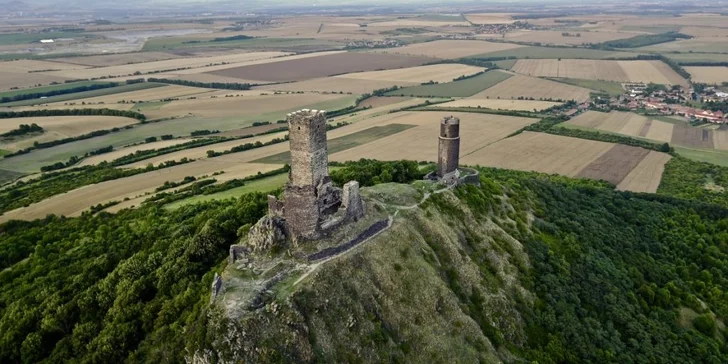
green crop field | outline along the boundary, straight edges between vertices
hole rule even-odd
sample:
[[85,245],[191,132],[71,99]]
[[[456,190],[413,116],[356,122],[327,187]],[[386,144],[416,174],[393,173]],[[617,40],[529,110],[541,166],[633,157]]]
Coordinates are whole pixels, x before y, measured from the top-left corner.
[[531,58],[532,59],[554,59],[558,58],[571,59],[597,59],[620,58],[627,58],[636,57],[638,53],[629,52],[607,51],[580,48],[537,47],[536,47],[525,47],[474,55],[466,58],[482,58],[505,57],[513,57],[521,59]]
[[4,150],[0,149],[0,157],[4,157],[3,156],[8,154],[11,152]]
[[728,62],[728,53],[690,53],[686,52],[684,53],[662,53],[667,57],[680,63],[699,62],[712,62],[717,63],[724,62]]
[[548,78],[551,80],[572,85],[590,89],[607,93],[610,95],[617,96],[623,94],[624,90],[621,84],[617,82],[608,81],[592,80],[575,79],[563,78]]
[[138,125],[133,128],[85,140],[60,145],[50,148],[36,150],[30,153],[6,159],[0,160],[0,168],[23,173],[31,173],[38,172],[42,166],[53,164],[61,161],[66,162],[71,156],[81,156],[88,152],[112,145],[116,147],[142,142],[146,137],[169,134],[178,135],[187,135],[193,131],[201,129],[201,124],[206,129],[224,131],[252,126],[253,122],[267,121],[274,122],[285,118],[286,114],[302,108],[321,110],[335,110],[354,105],[357,96],[352,95],[324,102],[278,111],[240,117],[228,118],[205,118],[197,117],[181,118]]
[[77,100],[94,97],[110,95],[121,93],[137,91],[147,89],[159,87],[165,87],[168,85],[155,83],[143,82],[145,83],[125,84],[115,87],[101,89],[67,94],[49,97],[44,99],[32,99],[0,104],[0,106],[8,107],[13,106],[27,106]]
[[143,51],[167,51],[176,49],[191,48],[204,48],[217,47],[247,49],[284,50],[320,50],[327,49],[342,48],[344,44],[326,40],[322,40],[307,38],[259,38],[224,41],[209,41],[180,37],[162,37],[149,39],[144,46]]
[[4,184],[13,180],[21,176],[23,174],[15,172],[1,169],[0,170],[0,185]]
[[653,25],[641,26],[631,25],[621,26],[620,30],[637,32],[656,33],[654,34],[660,33],[675,32],[679,31],[681,27],[677,25]]
[[22,33],[0,34],[0,45],[12,45],[32,43],[36,43],[43,39],[73,38],[75,39],[82,38],[95,38],[98,36],[78,31],[80,32],[59,32],[37,33]]
[[79,82],[66,83],[54,85],[22,89],[0,92],[0,98],[7,97],[11,97],[31,93],[44,93],[54,91],[64,90],[71,89],[76,87],[89,86],[94,84],[105,83],[109,83],[111,82],[95,81],[83,81]]
[[514,66],[517,61],[518,60],[513,59],[509,60],[498,61],[492,62],[495,64],[500,68],[509,70],[510,69]]
[[501,82],[511,77],[511,74],[494,70],[485,73],[472,78],[459,81],[430,85],[415,86],[392,91],[384,94],[388,96],[403,96],[426,97],[467,97],[472,96]]
[[[376,140],[404,131],[413,127],[413,125],[399,124],[389,124],[389,125],[374,127],[328,141],[328,149],[329,155],[369,143]],[[275,164],[285,164],[290,163],[290,152],[285,152],[270,156],[252,162],[254,163]]]
[[187,199],[181,200],[165,206],[166,209],[176,209],[186,205],[211,201],[216,200],[222,200],[230,198],[236,198],[247,193],[259,192],[264,193],[273,191],[284,186],[284,185],[288,180],[288,173],[282,173],[278,175],[245,183],[245,185],[240,187],[208,195],[198,195]]
[[691,159],[728,167],[728,151],[718,150],[700,149],[696,149],[677,146],[674,146],[676,152],[685,157]]

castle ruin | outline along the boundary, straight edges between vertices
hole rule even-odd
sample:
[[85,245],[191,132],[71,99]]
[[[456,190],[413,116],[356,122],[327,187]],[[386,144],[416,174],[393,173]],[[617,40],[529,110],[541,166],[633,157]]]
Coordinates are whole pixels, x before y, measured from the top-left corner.
[[344,223],[358,220],[364,216],[364,207],[359,192],[359,185],[355,180],[345,184],[343,190],[334,186],[328,170],[327,129],[325,111],[305,109],[289,114],[287,118],[289,134],[291,163],[288,182],[285,187],[282,202],[274,196],[268,196],[269,215],[260,220],[249,232],[249,242],[255,247],[267,247],[284,237],[295,243],[317,239]]
[[442,178],[457,170],[459,163],[460,138],[459,134],[460,126],[460,119],[450,116],[442,119],[440,126],[437,175]]

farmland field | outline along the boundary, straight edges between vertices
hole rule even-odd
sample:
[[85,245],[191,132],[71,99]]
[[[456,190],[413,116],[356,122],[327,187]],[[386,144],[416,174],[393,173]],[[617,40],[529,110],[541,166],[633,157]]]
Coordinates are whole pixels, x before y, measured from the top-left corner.
[[589,80],[580,79],[562,78],[551,78],[549,79],[558,82],[566,83],[572,85],[597,91],[606,93],[610,95],[618,96],[624,93],[624,89],[620,83],[611,81]]
[[253,52],[249,53],[236,53],[227,55],[208,57],[194,57],[173,59],[134,64],[128,64],[79,70],[71,70],[55,71],[43,73],[43,75],[76,79],[84,79],[105,77],[134,76],[137,72],[140,74],[189,68],[200,68],[215,64],[219,64],[226,63],[228,67],[237,63],[242,63],[252,61],[269,59],[284,56],[288,54],[283,52]]
[[680,51],[678,52],[713,53],[724,53],[728,52],[728,38],[724,37],[696,37],[698,38],[680,40],[643,47],[637,49],[638,51],[655,52],[659,53]]
[[623,82],[634,82],[653,83],[671,85],[686,85],[686,81],[665,64],[659,61],[611,61],[566,59],[558,60],[532,60],[519,60],[512,68],[513,72],[536,77],[546,77]]
[[434,65],[405,68],[390,70],[350,73],[334,77],[350,80],[349,79],[396,82],[403,83],[421,83],[435,81],[433,82],[444,83],[451,82],[456,78],[463,76],[469,76],[484,71],[484,68],[457,64],[440,64]]
[[582,48],[566,48],[544,47],[537,47],[527,46],[529,47],[516,48],[507,50],[490,52],[474,55],[467,58],[479,58],[512,57],[520,59],[530,58],[531,59],[556,59],[560,58],[567,59],[595,59],[618,58],[627,58],[636,57],[639,53],[611,51],[606,51]]
[[121,127],[138,123],[138,120],[129,118],[105,116],[62,116],[58,117],[41,117],[19,118],[9,119],[0,124],[0,134],[18,128],[20,124],[37,124],[45,130],[42,134],[30,136],[10,138],[4,140],[0,140],[0,148],[8,150],[15,151],[33,146],[35,142],[42,143],[72,137],[83,135],[98,130],[105,130]]
[[657,117],[651,118],[636,114],[616,111],[605,113],[589,111],[567,122],[565,126],[575,126],[590,129],[594,129],[639,138],[649,139],[655,142],[669,143],[674,146],[682,147],[688,150],[691,155],[698,155],[697,150],[705,150],[707,154],[713,149],[728,150],[728,131],[716,130],[705,128],[697,128],[691,127],[681,122],[664,121]]
[[[212,89],[154,83],[145,82],[108,89],[98,90],[95,91],[109,91],[108,93],[91,91],[77,94],[63,95],[66,96],[77,95],[76,99],[60,100],[54,97],[43,100],[44,104],[48,104],[53,107],[61,106],[60,102],[74,100],[76,105],[83,102],[87,104],[116,104],[122,101],[125,103],[140,103],[180,97],[204,94],[210,94],[216,91]],[[128,86],[138,86],[136,87],[126,87]],[[117,92],[109,92],[115,90]]]
[[[29,106],[56,103],[61,103],[67,101],[80,100],[88,98],[95,98],[85,102],[92,101],[97,98],[100,100],[105,100],[111,95],[122,95],[142,90],[147,90],[167,86],[162,84],[143,82],[145,83],[123,84],[119,86],[94,90],[48,97],[44,99],[31,99],[0,104],[1,107]],[[157,90],[147,92],[153,93]],[[111,96],[113,99],[115,96]]]
[[54,82],[58,83],[62,83],[69,78],[45,74],[43,73],[21,73],[14,71],[7,71],[1,68],[0,69],[0,91],[9,90],[14,87],[23,88],[35,87],[48,85]]
[[474,95],[499,83],[513,76],[512,74],[499,71],[490,71],[480,75],[464,80],[433,85],[420,85],[388,92],[387,95],[394,96],[435,97],[466,97]]
[[231,49],[261,50],[296,51],[316,51],[343,48],[344,43],[322,39],[306,38],[260,38],[212,42],[204,39],[185,37],[165,37],[163,38],[152,38],[145,43],[143,50],[146,52],[152,51],[161,52],[183,49],[225,48]]
[[110,201],[120,201],[126,198],[134,198],[152,192],[166,181],[178,181],[188,176],[197,176],[208,175],[212,173],[234,168],[239,171],[243,167],[249,176],[261,172],[267,172],[280,168],[279,165],[246,164],[242,165],[229,161],[212,161],[204,160],[164,169],[82,187],[64,194],[51,197],[41,202],[0,215],[0,223],[13,219],[35,219],[44,217],[48,214],[71,216],[77,216],[92,206]]
[[31,88],[22,89],[0,92],[0,98],[7,97],[11,97],[31,93],[44,93],[54,91],[65,90],[77,87],[81,87],[88,86],[96,84],[105,83],[101,81],[83,81],[79,82],[65,83],[54,85]]
[[672,157],[668,154],[651,151],[617,186],[617,190],[645,192],[652,193],[656,193],[660,183],[660,179],[655,176],[661,176],[664,171],[665,165]]
[[465,18],[470,22],[474,24],[509,24],[514,22],[515,20],[512,19],[511,14],[503,13],[473,13],[471,14],[464,14]]
[[165,148],[191,141],[188,139],[173,139],[171,140],[165,140],[131,146],[113,150],[111,152],[89,157],[82,160],[77,166],[81,166],[96,165],[103,162],[109,162],[127,155],[136,153],[137,151],[141,151]]
[[[204,129],[230,130],[252,125],[256,121],[275,121],[285,118],[286,113],[302,108],[325,110],[336,110],[353,104],[356,96],[307,94],[305,95],[273,95],[257,97],[222,98],[199,100],[174,101],[157,111],[153,111],[152,118],[178,117],[177,119],[145,124],[126,130],[82,141],[74,142],[35,151],[31,153],[0,161],[0,168],[27,173],[36,172],[43,166],[67,160],[71,157],[111,145],[116,146],[123,146],[143,141],[146,137],[170,134],[177,136],[184,136],[195,130]],[[195,115],[187,115],[193,110]]]
[[621,187],[637,192],[647,192],[659,185],[663,170],[653,165],[659,165],[667,157],[659,152],[661,158],[651,157],[648,162],[642,163],[650,155],[649,151],[639,148],[541,133],[525,132],[513,137],[505,139],[461,158],[462,164],[486,166],[563,175],[571,177],[584,177],[607,180],[618,185],[629,177],[630,179]]
[[548,80],[518,74],[510,78],[473,96],[473,98],[484,99],[517,99],[521,97],[540,101],[547,100],[575,100],[581,102],[589,99],[591,90]]
[[[516,42],[537,43],[559,45],[572,45],[595,44],[613,40],[625,39],[637,35],[637,33],[621,32],[617,32],[569,30],[567,31],[553,30],[555,31],[519,31],[507,33],[505,39]],[[568,36],[562,35],[565,33],[570,35]]]
[[687,72],[691,74],[693,82],[696,82],[710,84],[721,84],[724,82],[728,82],[728,67],[684,67]]
[[[381,160],[396,160],[405,159],[423,161],[437,161],[437,136],[439,132],[439,121],[444,117],[453,114],[449,112],[406,112],[384,117],[392,123],[415,125],[416,127],[390,136],[373,141],[364,145],[337,153],[332,153],[330,159],[336,161],[346,161],[367,158]],[[461,142],[461,157],[478,150],[505,137],[522,128],[538,121],[538,119],[467,113],[454,114],[461,119],[461,135],[468,135]]]
[[142,63],[167,60],[179,58],[183,58],[183,57],[169,53],[157,52],[137,52],[133,53],[85,56],[77,57],[64,57],[51,59],[54,61],[67,64],[84,66],[101,67],[124,65],[135,63]]
[[217,71],[209,72],[214,75],[238,78],[248,80],[254,80],[280,82],[285,81],[297,81],[356,72],[373,71],[381,69],[389,69],[419,66],[432,61],[430,58],[400,55],[381,54],[360,52],[346,52],[301,59],[270,62],[263,64],[245,66]]
[[283,173],[278,175],[246,183],[244,186],[214,194],[194,196],[190,198],[175,202],[165,206],[168,209],[175,209],[189,204],[200,203],[215,200],[222,200],[232,198],[236,198],[244,194],[255,192],[267,193],[283,187],[288,180],[288,173]]
[[560,103],[541,101],[517,100],[478,99],[474,98],[467,98],[450,102],[429,106],[429,108],[463,108],[483,108],[497,110],[533,111],[535,110],[539,111],[550,108],[554,106],[560,105]]
[[402,47],[375,51],[393,54],[406,54],[408,55],[447,59],[455,59],[480,54],[523,47],[522,46],[514,44],[469,40],[436,40],[436,41],[412,44]]

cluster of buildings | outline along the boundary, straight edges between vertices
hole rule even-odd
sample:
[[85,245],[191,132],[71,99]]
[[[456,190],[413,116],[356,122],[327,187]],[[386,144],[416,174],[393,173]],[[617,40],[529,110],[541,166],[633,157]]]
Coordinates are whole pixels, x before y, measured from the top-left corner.
[[355,49],[368,48],[372,49],[383,48],[389,48],[400,47],[404,45],[401,41],[394,39],[386,39],[384,40],[364,40],[349,42],[346,46],[347,49]]
[[626,108],[632,110],[646,110],[650,112],[666,115],[676,115],[684,117],[689,121],[714,123],[721,124],[728,123],[728,115],[721,111],[706,110],[689,106],[690,101],[705,102],[723,102],[728,101],[728,93],[709,87],[697,92],[693,89],[687,89],[675,87],[667,90],[661,89],[655,89],[643,84],[637,83],[633,84],[625,84],[626,93],[618,97],[611,97],[608,102],[596,103],[596,107],[605,109]]
[[490,24],[478,25],[478,27],[475,31],[475,33],[480,34],[504,34],[512,31],[525,29],[528,30],[534,30],[537,28],[527,22],[521,21],[517,21],[510,24]]

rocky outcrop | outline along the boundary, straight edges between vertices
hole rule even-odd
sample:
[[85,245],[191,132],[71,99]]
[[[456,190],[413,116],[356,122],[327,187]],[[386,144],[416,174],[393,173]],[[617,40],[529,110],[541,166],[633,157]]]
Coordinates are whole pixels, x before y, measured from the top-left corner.
[[265,216],[254,225],[249,232],[247,244],[254,252],[269,251],[276,247],[283,248],[287,248],[287,236],[285,220],[276,216]]

